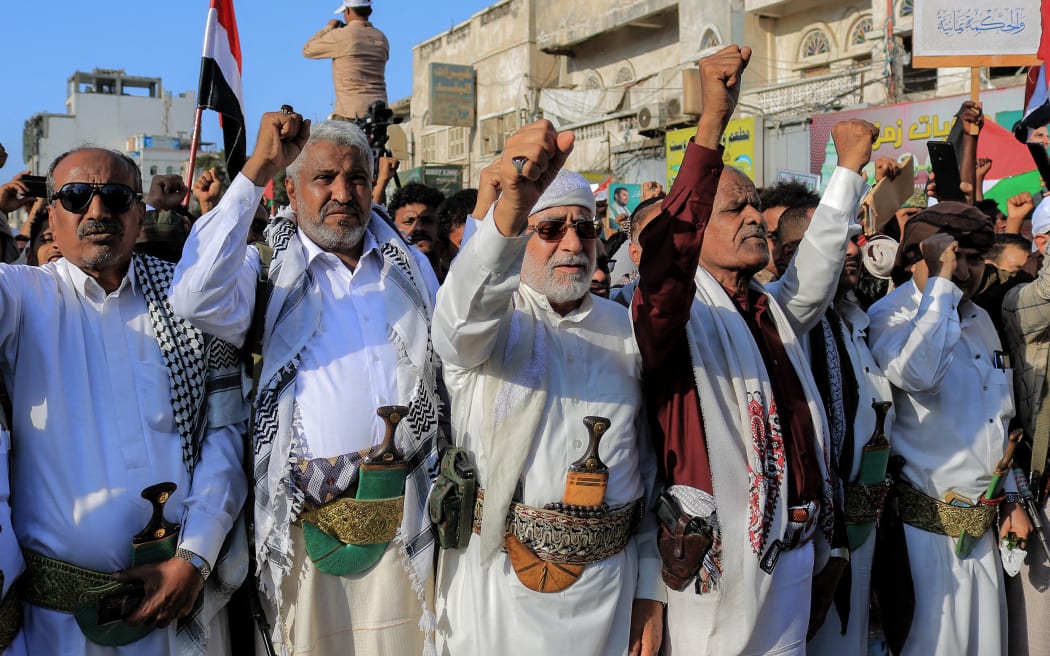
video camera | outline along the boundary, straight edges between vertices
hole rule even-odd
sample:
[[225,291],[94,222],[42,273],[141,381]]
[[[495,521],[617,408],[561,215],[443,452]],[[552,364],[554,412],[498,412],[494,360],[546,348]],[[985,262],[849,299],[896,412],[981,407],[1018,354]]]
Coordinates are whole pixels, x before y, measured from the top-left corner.
[[390,155],[386,147],[389,137],[387,130],[390,125],[402,123],[403,117],[394,116],[393,112],[383,100],[377,100],[370,104],[367,114],[362,118],[355,119],[355,123],[365,132],[373,152],[379,151],[379,155]]

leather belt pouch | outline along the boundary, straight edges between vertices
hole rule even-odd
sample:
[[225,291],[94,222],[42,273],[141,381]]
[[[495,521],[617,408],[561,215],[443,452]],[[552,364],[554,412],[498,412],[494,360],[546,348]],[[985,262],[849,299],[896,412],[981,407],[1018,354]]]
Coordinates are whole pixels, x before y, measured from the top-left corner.
[[476,467],[469,451],[456,447],[449,447],[442,457],[439,473],[428,501],[428,510],[431,520],[436,528],[439,547],[447,549],[465,548],[472,533],[477,479]]
[[703,518],[690,515],[683,512],[677,500],[667,494],[662,494],[656,502],[655,511],[660,524],[658,546],[662,562],[662,578],[669,587],[677,591],[684,590],[696,576],[711,545],[713,532],[710,526]]

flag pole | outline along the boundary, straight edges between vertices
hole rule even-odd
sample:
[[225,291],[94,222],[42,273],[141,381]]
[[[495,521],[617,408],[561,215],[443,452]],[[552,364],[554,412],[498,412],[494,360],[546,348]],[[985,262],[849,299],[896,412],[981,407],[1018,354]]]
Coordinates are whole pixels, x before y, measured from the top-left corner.
[[194,175],[197,153],[199,148],[201,135],[200,136],[203,108],[198,104],[195,114],[194,126],[191,139],[189,160],[186,183],[187,191],[183,204],[188,207],[194,181]]

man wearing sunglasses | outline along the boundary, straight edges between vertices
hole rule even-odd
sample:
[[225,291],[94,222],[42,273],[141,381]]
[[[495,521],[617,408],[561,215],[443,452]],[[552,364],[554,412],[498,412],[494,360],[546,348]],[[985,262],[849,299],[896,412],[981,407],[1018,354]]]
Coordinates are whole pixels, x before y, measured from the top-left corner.
[[[433,536],[423,506],[436,468],[438,414],[437,363],[428,335],[437,281],[425,256],[409,244],[372,207],[372,158],[366,135],[351,121],[327,121],[313,126],[287,107],[262,117],[256,149],[215,208],[193,224],[172,290],[171,303],[180,314],[238,344],[260,333],[262,360],[255,428],[255,529],[259,582],[278,653],[326,655],[421,654],[430,635],[419,627],[433,625]],[[409,407],[394,439],[397,454],[408,464],[401,471],[401,493],[368,496],[377,483],[365,484],[376,472],[361,465],[363,456],[385,439],[385,424],[376,409],[392,405]],[[287,166],[286,188],[294,212],[278,216],[267,231],[271,253],[264,293],[257,296],[263,263],[258,249],[245,241],[266,182]],[[264,324],[253,324],[257,303],[266,303]],[[370,511],[379,521],[361,520]]]
[[[844,536],[836,532],[822,407],[816,384],[796,336],[819,320],[833,296],[845,256],[849,223],[861,196],[863,181],[858,172],[870,159],[874,127],[864,122],[841,124],[833,131],[839,162],[792,267],[782,279],[765,288],[752,279],[769,261],[765,226],[754,185],[741,172],[723,167],[719,143],[736,105],[751,48],[731,45],[699,62],[703,111],[673,187],[661,204],[662,212],[642,230],[639,284],[631,307],[642,357],[647,406],[655,419],[657,455],[668,490],[660,505],[677,509],[667,522],[662,514],[660,542],[668,585],[667,636],[674,654],[805,653],[811,603],[826,604],[825,588],[834,588],[848,553]],[[710,548],[698,549],[687,563],[681,557],[690,549],[693,524],[707,528]],[[812,617],[824,617],[818,605]]]
[[[219,615],[226,598],[219,588],[239,584],[247,554],[245,539],[221,549],[247,494],[241,447],[247,408],[243,401],[236,347],[208,337],[173,315],[165,300],[174,265],[132,252],[144,215],[139,167],[122,153],[84,147],[60,156],[48,169],[48,222],[63,257],[38,267],[0,265],[0,365],[12,391],[12,506],[15,530],[28,564],[22,579],[25,647],[30,654],[125,654],[224,653]],[[144,489],[170,481],[176,489],[166,494],[165,517],[182,526],[133,541],[152,521],[151,503],[141,496]],[[201,608],[176,631],[177,620],[187,619],[202,596]]]
[[[473,515],[476,533],[458,547],[442,550],[438,586],[439,652],[464,655],[556,653],[565,649],[592,654],[657,653],[661,637],[663,596],[653,522],[618,524],[645,504],[656,474],[649,444],[638,431],[641,396],[638,353],[624,307],[589,293],[600,227],[590,186],[580,174],[561,169],[574,143],[572,133],[557,133],[546,120],[522,128],[508,140],[497,170],[501,195],[454,261],[438,296],[433,340],[445,367],[456,445],[476,460],[483,510],[475,512],[472,498],[462,512]],[[596,451],[608,469],[607,481],[598,483],[600,507],[573,507],[579,488],[568,468],[590,452],[586,417],[609,421]],[[566,579],[549,587],[530,578],[529,571],[562,572],[569,566],[549,549],[571,539],[583,544]],[[516,554],[504,553],[506,525],[515,525]]]

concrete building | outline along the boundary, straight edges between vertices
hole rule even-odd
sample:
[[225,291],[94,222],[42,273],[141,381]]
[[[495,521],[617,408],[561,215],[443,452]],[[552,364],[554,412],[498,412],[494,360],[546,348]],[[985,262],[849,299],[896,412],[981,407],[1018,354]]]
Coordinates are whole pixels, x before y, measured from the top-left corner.
[[27,167],[35,174],[43,175],[54,158],[70,149],[86,144],[96,145],[125,152],[142,167],[144,189],[148,189],[154,174],[183,173],[189,158],[189,146],[197,101],[195,90],[174,95],[164,90],[161,79],[128,75],[124,70],[95,69],[89,73],[77,71],[67,80],[66,114],[39,113],[26,120],[23,136],[23,153]]
[[[844,109],[911,101],[962,93],[968,89],[969,69],[912,69],[911,63],[912,0],[576,0],[503,0],[414,48],[410,120],[406,124],[411,166],[461,166],[465,185],[474,185],[480,170],[502,151],[504,138],[524,123],[544,116],[561,129],[574,129],[578,141],[568,166],[587,173],[595,181],[609,177],[622,182],[669,179],[668,149],[676,129],[694,125],[700,109],[695,61],[729,43],[749,44],[754,49],[737,115],[747,121],[734,134],[747,141],[756,184],[772,184],[781,170],[812,173],[809,125],[813,116]],[[985,89],[1023,84],[1018,69],[985,69],[982,84]],[[450,119],[449,104],[461,110]]]

